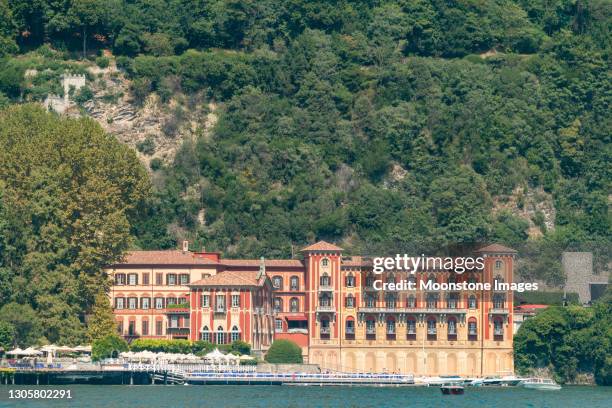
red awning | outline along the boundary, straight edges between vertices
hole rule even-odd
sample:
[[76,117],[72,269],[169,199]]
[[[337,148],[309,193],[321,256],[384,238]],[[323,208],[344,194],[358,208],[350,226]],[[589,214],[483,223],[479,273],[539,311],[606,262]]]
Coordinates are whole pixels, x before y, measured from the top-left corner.
[[294,314],[286,316],[285,315],[285,319],[288,321],[306,321],[307,319],[306,315],[304,314]]

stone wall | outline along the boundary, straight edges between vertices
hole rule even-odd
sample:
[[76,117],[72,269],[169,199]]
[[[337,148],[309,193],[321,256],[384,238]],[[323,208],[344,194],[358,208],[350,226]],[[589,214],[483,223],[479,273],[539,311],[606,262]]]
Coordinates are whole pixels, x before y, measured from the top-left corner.
[[562,264],[566,277],[565,291],[578,293],[579,299],[581,303],[586,304],[592,300],[591,293],[591,284],[595,283],[608,284],[608,273],[597,274],[593,273],[593,254],[590,252],[563,252],[562,257]]

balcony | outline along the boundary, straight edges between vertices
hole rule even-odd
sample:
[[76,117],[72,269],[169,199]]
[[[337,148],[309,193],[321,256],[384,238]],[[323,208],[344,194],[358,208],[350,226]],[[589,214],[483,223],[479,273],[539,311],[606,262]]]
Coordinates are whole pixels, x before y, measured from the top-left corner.
[[321,327],[320,330],[320,338],[323,339],[329,339],[331,331],[329,327]]
[[336,312],[335,307],[330,305],[320,305],[316,307],[317,312],[321,312],[334,313]]
[[345,335],[345,339],[348,340],[354,340],[355,338],[355,334],[354,329],[347,329]]
[[222,314],[226,313],[227,310],[225,306],[218,306],[214,308],[214,313]]
[[319,291],[322,292],[333,292],[333,286],[329,285],[320,285],[319,287]]
[[469,333],[468,336],[468,341],[477,341],[478,339],[477,334],[475,333]]
[[447,336],[447,340],[450,341],[456,341],[457,339],[457,334],[455,333],[449,333]]
[[506,308],[502,306],[503,307],[498,307],[494,306],[489,312],[491,314],[503,315],[507,315],[509,314],[509,310]]
[[393,333],[387,332],[386,337],[387,340],[396,340],[396,334],[394,331]]
[[407,340],[416,340],[416,332],[408,332],[407,335]]
[[190,330],[190,328],[188,327],[167,327],[167,333],[170,334],[189,334]]
[[376,338],[376,331],[374,330],[367,330],[366,333],[366,340],[375,340]]

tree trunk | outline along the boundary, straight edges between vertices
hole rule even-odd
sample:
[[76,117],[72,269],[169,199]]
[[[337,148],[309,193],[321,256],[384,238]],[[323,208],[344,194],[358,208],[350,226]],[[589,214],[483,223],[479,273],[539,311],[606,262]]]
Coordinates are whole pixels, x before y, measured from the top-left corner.
[[87,59],[86,58],[86,26],[84,26],[83,29],[83,60]]

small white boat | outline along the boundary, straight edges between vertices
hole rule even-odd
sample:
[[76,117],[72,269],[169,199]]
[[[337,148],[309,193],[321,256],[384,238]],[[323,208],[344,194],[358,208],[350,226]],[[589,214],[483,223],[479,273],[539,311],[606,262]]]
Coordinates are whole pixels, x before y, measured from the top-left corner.
[[530,378],[523,380],[521,384],[526,388],[544,390],[559,390],[563,388],[551,379],[541,378]]

